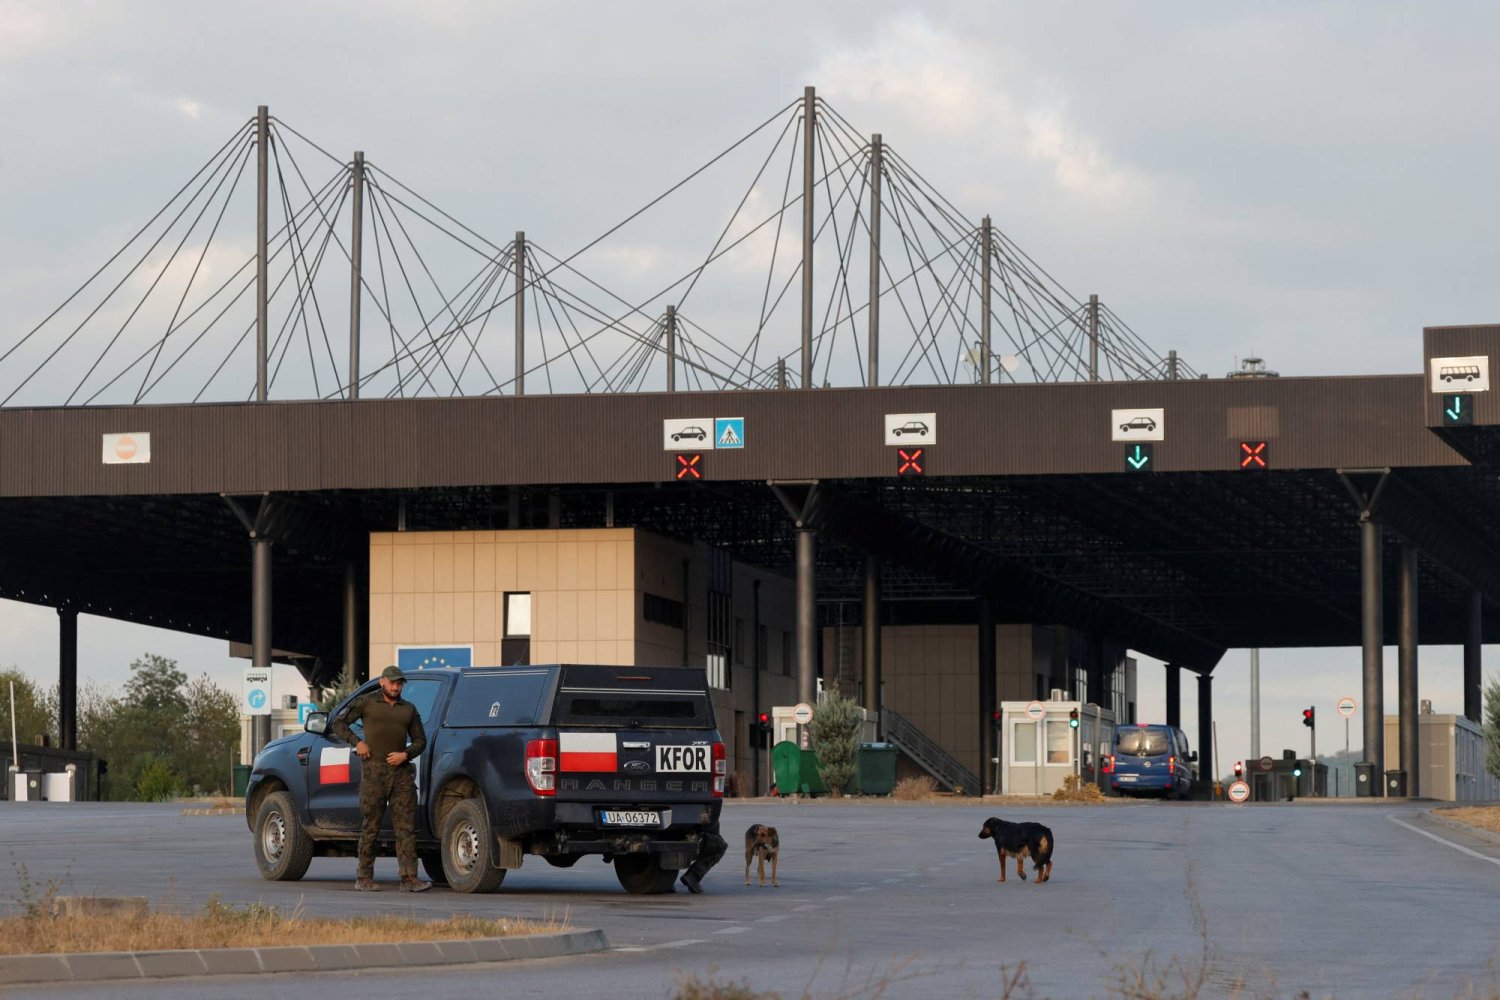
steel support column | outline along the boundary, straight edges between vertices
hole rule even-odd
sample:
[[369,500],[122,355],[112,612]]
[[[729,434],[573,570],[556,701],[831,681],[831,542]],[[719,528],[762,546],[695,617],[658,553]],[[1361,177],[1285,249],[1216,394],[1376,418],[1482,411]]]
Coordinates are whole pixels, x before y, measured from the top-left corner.
[[1398,735],[1400,767],[1406,777],[1406,795],[1414,797],[1420,795],[1419,754],[1419,723],[1418,646],[1419,640],[1418,603],[1418,548],[1408,543],[1403,543],[1400,548],[1399,575],[1398,698]]
[[359,654],[359,599],[358,570],[353,561],[345,564],[343,595],[343,666],[349,680],[356,685],[368,678],[359,672],[359,663],[362,658]]
[[867,556],[866,561],[862,616],[862,655],[863,667],[862,706],[876,718],[878,730],[881,700],[881,563],[877,556]]
[[352,205],[350,254],[351,272],[350,328],[349,341],[348,400],[358,399],[359,393],[362,284],[362,247],[364,180],[365,168],[363,151],[355,151],[353,155],[352,178]]
[[988,385],[991,381],[992,322],[991,311],[992,289],[992,225],[990,216],[986,215],[982,220],[981,231],[981,255],[982,259],[981,278],[981,339],[978,363],[980,370],[979,383]]
[[68,750],[77,750],[77,686],[78,610],[62,606],[57,610],[59,617],[59,696],[58,703],[60,748]]
[[526,239],[524,231],[517,231],[515,238],[513,256],[514,283],[515,367],[515,394],[519,396],[524,395],[525,353],[524,347],[525,331],[525,269]]
[[978,669],[979,762],[974,774],[980,776],[981,791],[985,784],[984,776],[990,773],[991,758],[995,756],[995,733],[994,712],[998,709],[996,665],[996,644],[994,603],[990,598],[981,596],[976,601],[978,641],[977,645]]
[[1181,669],[1178,664],[1168,663],[1164,665],[1166,674],[1166,721],[1167,725],[1180,728],[1181,724]]
[[1465,641],[1463,647],[1463,693],[1464,715],[1471,721],[1482,725],[1483,706],[1481,685],[1483,604],[1483,595],[1479,590],[1470,591],[1468,599]]
[[870,166],[870,269],[868,319],[868,358],[869,364],[868,385],[873,388],[879,386],[879,315],[881,280],[880,268],[881,187],[883,167],[883,148],[882,135],[872,134]]
[[1360,531],[1361,554],[1362,661],[1364,761],[1374,764],[1376,775],[1375,786],[1383,792],[1384,784],[1381,774],[1385,767],[1383,690],[1383,599],[1382,530],[1380,524],[1367,514],[1361,514]]
[[[272,540],[257,532],[252,537],[252,593],[251,626],[252,666],[258,669],[272,670]],[[269,741],[271,734],[271,715],[253,715],[252,760]]]
[[1099,304],[1097,294],[1090,294],[1088,309],[1088,339],[1089,343],[1088,364],[1089,381],[1094,382],[1099,381],[1098,356]]
[[804,91],[803,108],[803,198],[801,310],[801,387],[805,389],[812,386],[813,373],[812,358],[813,324],[813,247],[815,230],[814,209],[816,110],[815,105],[815,87],[807,86]]
[[1211,787],[1216,778],[1213,755],[1212,678],[1211,673],[1199,673],[1198,678],[1198,735],[1199,777]]
[[267,248],[269,185],[269,122],[267,105],[258,106],[256,120],[257,171],[257,198],[255,243],[256,267],[256,400],[264,403],[268,397],[268,257]]
[[[760,599],[761,579],[753,579],[752,584],[752,618],[751,629],[752,655],[752,729],[757,735],[750,740],[750,756],[752,760],[752,794],[758,797],[762,794],[762,778],[759,715],[763,709],[761,683],[765,665],[765,653],[762,642]],[[768,748],[770,736],[765,736]]]
[[676,343],[677,325],[676,309],[675,305],[668,305],[666,311],[665,326],[666,374],[666,392],[676,392],[676,367],[677,347]]
[[1260,744],[1260,648],[1251,648],[1250,653],[1250,758],[1259,759],[1261,755]]
[[[796,528],[796,583],[797,696],[799,703],[816,706],[816,648],[817,638],[815,566],[816,562],[816,532],[811,528],[800,526]],[[805,749],[808,745],[806,727],[799,727],[799,742]]]

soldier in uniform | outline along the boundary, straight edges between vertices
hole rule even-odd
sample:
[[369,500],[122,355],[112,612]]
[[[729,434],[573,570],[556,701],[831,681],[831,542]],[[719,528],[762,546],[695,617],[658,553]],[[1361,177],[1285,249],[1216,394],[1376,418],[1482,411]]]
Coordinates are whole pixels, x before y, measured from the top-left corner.
[[[401,697],[406,680],[397,665],[384,668],[377,689],[357,698],[333,721],[332,734],[351,745],[363,762],[360,789],[362,832],[359,840],[356,890],[380,891],[373,878],[376,840],[387,803],[391,810],[400,876],[400,892],[422,892],[432,885],[418,877],[415,835],[417,804],[414,758],[424,750],[427,739],[417,708]],[[363,720],[364,736],[362,740],[350,729],[353,723]]]

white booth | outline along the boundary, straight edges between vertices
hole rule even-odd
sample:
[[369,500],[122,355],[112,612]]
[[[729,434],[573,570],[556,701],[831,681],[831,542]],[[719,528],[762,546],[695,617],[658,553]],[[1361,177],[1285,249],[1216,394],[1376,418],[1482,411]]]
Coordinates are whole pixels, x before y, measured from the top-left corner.
[[1113,713],[1093,704],[1058,699],[1061,692],[1054,692],[1052,701],[1002,701],[997,753],[999,758],[1000,794],[1048,796],[1063,788],[1065,779],[1075,775],[1088,782],[1097,782],[1100,762],[1109,752],[1115,721]]

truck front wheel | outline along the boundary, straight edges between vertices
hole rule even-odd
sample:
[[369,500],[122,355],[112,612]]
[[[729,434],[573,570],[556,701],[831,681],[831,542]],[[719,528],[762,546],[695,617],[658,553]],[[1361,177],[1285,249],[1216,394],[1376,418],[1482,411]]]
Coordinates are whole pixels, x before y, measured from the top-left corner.
[[312,858],[313,842],[296,816],[291,797],[287,791],[278,791],[265,796],[257,811],[254,828],[254,848],[257,865],[264,879],[276,881],[293,881],[301,879],[308,869]]
[[678,873],[675,869],[661,869],[653,857],[647,854],[625,854],[616,856],[613,863],[618,880],[628,893],[639,895],[671,893]]
[[498,867],[497,848],[483,803],[479,799],[471,798],[460,801],[445,815],[442,826],[441,853],[442,867],[452,891],[464,893],[487,893],[495,891],[503,881],[507,870]]

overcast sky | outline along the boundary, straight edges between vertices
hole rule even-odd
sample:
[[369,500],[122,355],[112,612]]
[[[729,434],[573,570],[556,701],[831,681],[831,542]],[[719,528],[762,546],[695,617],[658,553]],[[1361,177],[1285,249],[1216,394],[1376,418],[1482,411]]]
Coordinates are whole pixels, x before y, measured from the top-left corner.
[[[1156,349],[1176,349],[1194,368],[1220,376],[1254,353],[1285,375],[1418,372],[1422,326],[1498,320],[1495,173],[1500,141],[1482,109],[1500,86],[1500,10],[1483,3],[927,3],[586,4],[578,3],[23,3],[0,1],[0,326],[6,346],[59,303],[261,104],[341,158],[356,148],[488,237],[501,242],[520,228],[559,254],[584,244],[796,98],[807,83],[862,132],[878,132],[971,219],[985,214],[1075,295],[1097,294]],[[1334,700],[1360,691],[1357,649],[1264,654],[1264,749],[1306,748],[1299,707],[1316,702],[1331,744]],[[158,651],[228,682],[238,671],[219,644],[85,618],[80,635],[84,674],[116,684],[132,656]],[[678,220],[626,239],[598,261],[612,280],[701,258],[732,202],[696,231]],[[0,603],[0,659],[50,679],[55,669],[55,613]],[[1248,745],[1244,652],[1231,652],[1215,675],[1222,758],[1242,757]],[[1424,650],[1422,692],[1441,711],[1461,710],[1458,650]],[[1160,670],[1142,668],[1142,716],[1162,715]],[[1184,685],[1184,720],[1195,735],[1196,695]],[[239,217],[230,239],[249,246],[248,223]]]

